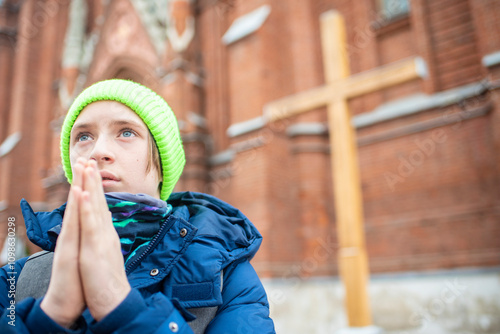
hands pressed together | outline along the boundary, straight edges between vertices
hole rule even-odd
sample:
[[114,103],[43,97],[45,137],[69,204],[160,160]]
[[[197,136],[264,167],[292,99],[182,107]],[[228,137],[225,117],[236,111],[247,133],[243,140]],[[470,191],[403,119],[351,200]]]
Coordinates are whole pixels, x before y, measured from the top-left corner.
[[63,220],[61,232],[58,239],[54,255],[51,280],[46,294],[41,304],[43,311],[55,321],[65,327],[70,327],[87,306],[96,321],[101,320],[122,302],[130,292],[131,288],[126,276],[119,238],[112,223],[112,219],[104,195],[101,177],[95,161],[79,158],[73,168],[73,180]]

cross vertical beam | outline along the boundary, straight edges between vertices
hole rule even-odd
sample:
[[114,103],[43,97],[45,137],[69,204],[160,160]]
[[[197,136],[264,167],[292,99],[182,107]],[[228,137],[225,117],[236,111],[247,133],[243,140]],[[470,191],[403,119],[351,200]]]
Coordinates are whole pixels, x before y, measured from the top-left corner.
[[363,210],[359,166],[355,131],[352,125],[348,104],[348,99],[420,78],[425,77],[425,65],[419,57],[403,60],[350,76],[345,29],[342,16],[336,10],[321,14],[321,37],[325,78],[325,85],[271,102],[264,106],[264,116],[270,122],[296,115],[321,106],[327,106],[329,127],[333,185],[337,220],[337,233],[340,246],[339,255],[340,274],[345,288],[345,302],[350,327],[363,327],[371,325],[371,313],[367,291],[367,285],[369,280],[368,259],[366,250],[363,223]]
[[340,100],[328,106],[330,135],[330,144],[332,148],[331,158],[333,169],[333,181],[337,222],[337,234],[340,247],[338,252],[340,274],[345,288],[345,303],[350,327],[362,327],[371,325],[371,313],[367,291],[367,287],[369,276],[368,264],[363,225],[363,213],[362,200],[355,134],[350,121],[349,112],[346,101]]
[[[339,96],[328,105],[328,117],[330,133],[331,161],[333,168],[333,173],[332,177],[335,196],[335,204],[337,219],[337,231],[340,248],[339,253],[339,269],[345,289],[345,305],[347,310],[349,325],[353,327],[362,327],[371,325],[371,313],[367,291],[367,286],[369,274],[363,226],[363,210],[358,157],[355,132],[351,124],[351,120],[346,99]],[[344,21],[341,15],[335,12],[327,12],[322,15],[321,20],[322,42],[326,84],[330,85],[338,81],[344,80],[350,76],[349,63],[346,48],[346,38]]]

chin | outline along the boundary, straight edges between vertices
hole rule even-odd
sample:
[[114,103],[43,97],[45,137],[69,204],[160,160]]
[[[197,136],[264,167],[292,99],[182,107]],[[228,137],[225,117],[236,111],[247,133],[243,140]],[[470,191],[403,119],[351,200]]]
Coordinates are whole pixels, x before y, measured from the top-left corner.
[[103,187],[103,189],[104,193],[115,192],[123,192],[123,190],[118,189],[120,188],[114,187],[109,186],[107,187]]

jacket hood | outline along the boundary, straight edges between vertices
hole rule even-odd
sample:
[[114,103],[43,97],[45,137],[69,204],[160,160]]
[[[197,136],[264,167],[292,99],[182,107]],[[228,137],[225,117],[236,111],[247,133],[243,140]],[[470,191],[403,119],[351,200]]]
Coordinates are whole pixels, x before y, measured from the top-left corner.
[[[171,215],[175,218],[184,221],[193,226],[194,238],[198,239],[202,238],[203,242],[223,253],[225,257],[234,259],[244,256],[250,259],[254,256],[261,244],[262,236],[250,220],[237,209],[230,205],[210,195],[192,192],[179,192],[171,195],[167,201],[173,208]],[[26,226],[27,235],[30,241],[47,251],[54,251],[57,239],[60,232],[66,204],[50,212],[34,212],[26,200],[22,198],[21,207]]]

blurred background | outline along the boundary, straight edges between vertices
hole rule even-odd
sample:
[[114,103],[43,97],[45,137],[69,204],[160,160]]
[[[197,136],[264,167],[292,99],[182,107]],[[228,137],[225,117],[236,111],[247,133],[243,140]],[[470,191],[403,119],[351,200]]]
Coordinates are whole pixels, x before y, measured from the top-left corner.
[[[40,250],[26,240],[18,202],[25,197],[36,211],[49,211],[65,203],[69,189],[59,159],[59,133],[64,115],[76,95],[93,82],[111,78],[126,78],[145,84],[166,98],[178,118],[188,162],[176,189],[210,193],[237,207],[253,221],[265,238],[253,264],[265,284],[277,333],[331,333],[363,326],[368,332],[407,333],[500,333],[500,0],[4,0],[0,0],[0,228],[1,263],[7,263],[7,223],[10,216],[16,218],[17,258]],[[335,168],[335,145],[349,139],[330,140],[345,129],[351,132],[349,152],[354,159],[353,180]],[[338,100],[346,106],[349,126],[339,128],[333,119]],[[354,231],[338,220],[343,209],[360,218]],[[344,285],[357,280],[362,272],[362,294],[349,297]],[[339,269],[341,261],[359,256],[361,270]],[[350,206],[349,197],[358,190],[360,207]],[[350,297],[363,305],[363,310],[345,306]]]

